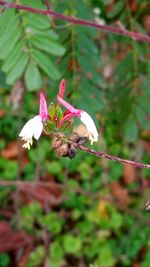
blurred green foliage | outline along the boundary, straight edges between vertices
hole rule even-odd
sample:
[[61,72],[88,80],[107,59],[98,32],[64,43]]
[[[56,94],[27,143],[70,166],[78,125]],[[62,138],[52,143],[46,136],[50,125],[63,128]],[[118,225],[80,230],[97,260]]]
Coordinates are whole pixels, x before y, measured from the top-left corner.
[[[36,141],[31,150],[26,152],[22,152],[17,136],[22,124],[38,112],[39,89],[44,88],[49,102],[55,100],[61,78],[65,78],[67,82],[66,96],[73,105],[86,110],[95,118],[100,134],[100,140],[98,144],[94,145],[94,149],[106,151],[111,154],[145,162],[149,161],[150,95],[149,87],[150,79],[149,44],[124,37],[86,27],[75,25],[48,17],[7,8],[0,16],[0,115],[1,119],[0,136],[0,148],[2,152],[0,160],[0,166],[1,180],[8,182],[20,180],[31,183],[37,181],[57,183],[60,188],[55,185],[51,187],[27,187],[21,188],[0,186],[0,232],[4,223],[9,223],[14,231],[22,231],[32,239],[32,245],[25,250],[23,246],[13,250],[13,241],[11,249],[4,249],[3,244],[0,238],[0,267],[19,266],[20,262],[24,262],[25,267],[51,266],[56,267],[121,267],[150,266],[150,234],[149,227],[150,219],[149,212],[144,211],[144,203],[149,197],[149,170],[126,169],[126,166],[99,158],[80,151],[75,159],[57,158],[51,147],[51,139],[43,135],[37,144]],[[149,13],[149,3],[145,0],[141,1],[113,0],[102,1],[96,0],[83,0],[61,1],[51,0],[51,5],[54,10],[63,14],[82,18],[141,32],[148,34],[148,27],[145,21]],[[41,9],[46,8],[43,0],[21,0],[11,1]]]

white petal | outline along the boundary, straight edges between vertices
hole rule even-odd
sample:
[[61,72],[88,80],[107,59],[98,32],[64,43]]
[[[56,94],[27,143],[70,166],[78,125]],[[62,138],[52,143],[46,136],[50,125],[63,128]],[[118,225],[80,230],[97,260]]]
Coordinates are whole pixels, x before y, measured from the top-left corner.
[[34,129],[33,127],[34,121],[33,122],[34,119],[35,118],[31,119],[26,123],[19,134],[20,137],[24,137],[28,138],[28,139],[33,137]]
[[92,145],[94,143],[92,142],[97,142],[98,140],[98,136],[99,136],[94,122],[93,120],[87,112],[83,111],[82,113],[81,111],[81,115],[80,119],[85,126],[86,126],[87,130],[89,133],[89,138],[91,142]]
[[30,147],[32,144],[32,140],[33,136],[36,140],[38,140],[42,132],[43,128],[43,124],[41,120],[41,116],[38,115],[28,121],[24,126],[19,134],[20,138],[21,136],[23,141],[24,140],[25,142],[24,147],[30,149]]
[[[43,124],[41,120],[42,119],[38,120],[40,119],[36,120],[36,121],[34,129],[34,135],[33,135],[36,140],[38,140],[41,135],[41,134],[43,130]],[[38,115],[37,117],[39,117]]]

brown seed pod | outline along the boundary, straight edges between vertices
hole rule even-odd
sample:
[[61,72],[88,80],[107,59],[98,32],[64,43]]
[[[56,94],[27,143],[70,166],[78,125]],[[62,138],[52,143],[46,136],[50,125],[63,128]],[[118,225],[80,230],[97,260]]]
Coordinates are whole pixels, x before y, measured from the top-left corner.
[[74,132],[73,132],[70,137],[70,139],[69,137],[70,141],[72,141],[76,143],[78,141],[79,137],[80,137],[78,133]]
[[79,145],[85,144],[88,140],[88,138],[83,136],[81,136],[77,133],[75,132],[70,136],[70,140],[71,140]]
[[58,135],[54,135],[54,137],[52,141],[52,148],[55,149],[59,147],[63,144],[63,139],[62,138],[66,136],[64,134],[60,134]]
[[69,150],[68,152],[68,156],[71,160],[72,159],[77,155],[77,146],[73,144],[70,144]]
[[150,211],[150,200],[146,200],[144,204],[144,207],[146,211]]
[[69,147],[67,143],[66,144],[62,144],[62,145],[54,149],[56,152],[58,156],[63,157],[68,156]]
[[87,142],[87,138],[85,137],[80,136],[78,133],[75,132],[70,136],[69,141],[69,148],[68,155],[70,159],[72,159],[77,155],[77,151],[78,145],[85,144],[83,143]]
[[63,157],[70,157],[68,158],[72,159],[77,155],[77,151],[78,145],[81,145],[87,142],[87,138],[82,136],[81,136],[75,132],[74,132],[66,142],[67,143],[64,143],[66,139],[64,134],[60,133],[54,136],[52,143],[52,147],[56,152],[58,156]]

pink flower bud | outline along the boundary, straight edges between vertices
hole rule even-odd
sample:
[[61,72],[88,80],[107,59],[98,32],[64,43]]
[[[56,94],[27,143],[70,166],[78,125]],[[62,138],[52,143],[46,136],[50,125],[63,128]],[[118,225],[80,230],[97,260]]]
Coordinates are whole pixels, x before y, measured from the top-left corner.
[[66,83],[67,82],[63,79],[60,84],[59,88],[59,92],[58,94],[62,99],[65,93]]
[[42,122],[44,122],[48,117],[48,109],[45,97],[43,93],[41,91],[40,94],[40,103],[39,114],[41,117]]

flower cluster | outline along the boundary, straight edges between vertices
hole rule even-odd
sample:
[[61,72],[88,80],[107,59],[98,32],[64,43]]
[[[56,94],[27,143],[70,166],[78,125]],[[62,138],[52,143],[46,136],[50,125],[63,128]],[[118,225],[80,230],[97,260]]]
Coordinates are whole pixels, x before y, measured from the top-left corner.
[[[57,94],[57,105],[52,107],[52,105],[48,111],[47,103],[44,95],[41,91],[40,96],[40,101],[39,114],[34,117],[27,122],[24,126],[19,134],[19,136],[23,139],[24,143],[23,147],[29,149],[33,142],[33,137],[37,140],[38,140],[42,133],[45,124],[53,126],[53,129],[58,131],[62,130],[66,122],[68,123],[72,117],[78,117],[81,121],[86,127],[87,128],[88,136],[87,136],[91,142],[91,144],[98,141],[98,133],[95,125],[93,120],[90,116],[86,111],[74,108],[73,106],[64,100],[65,86],[65,80],[62,80],[60,84],[58,96]],[[66,109],[65,113],[61,111],[60,105],[64,106]]]

